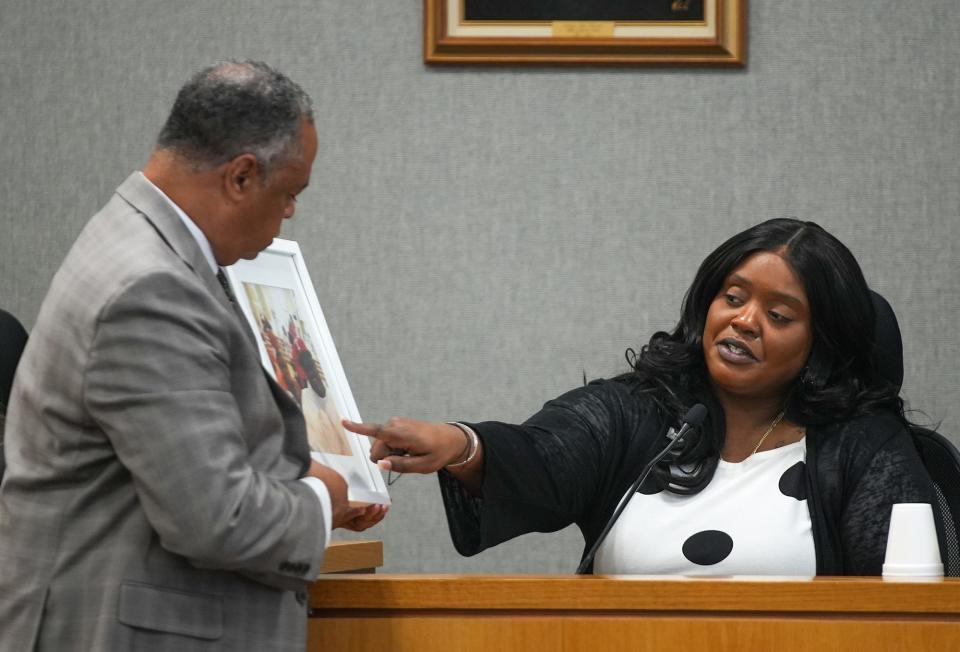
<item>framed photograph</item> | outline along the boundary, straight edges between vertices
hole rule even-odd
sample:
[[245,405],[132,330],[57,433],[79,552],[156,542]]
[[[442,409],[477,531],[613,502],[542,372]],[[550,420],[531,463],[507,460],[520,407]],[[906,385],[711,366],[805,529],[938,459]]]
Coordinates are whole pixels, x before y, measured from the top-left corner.
[[275,239],[272,245],[253,260],[241,260],[225,270],[233,292],[256,337],[263,366],[273,378],[300,406],[306,422],[311,454],[316,460],[338,471],[348,483],[350,502],[354,504],[389,503],[389,497],[379,468],[369,461],[370,443],[368,439],[345,430],[340,423],[342,416],[360,422],[359,413],[310,278],[298,244],[292,241]]
[[425,62],[432,64],[619,64],[744,66],[746,62],[746,0],[530,0],[425,0],[424,49]]

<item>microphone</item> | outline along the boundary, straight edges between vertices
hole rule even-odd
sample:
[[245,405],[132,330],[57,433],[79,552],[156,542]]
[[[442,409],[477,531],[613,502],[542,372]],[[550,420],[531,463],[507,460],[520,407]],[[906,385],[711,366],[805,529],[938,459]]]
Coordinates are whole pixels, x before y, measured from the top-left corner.
[[641,472],[639,476],[621,500],[614,512],[606,524],[595,542],[581,562],[576,571],[578,575],[586,574],[589,569],[600,546],[631,499],[656,465],[671,451],[682,446],[684,436],[691,430],[698,429],[706,419],[707,409],[703,404],[697,403],[688,410],[684,416],[682,426],[666,447],[651,459]]

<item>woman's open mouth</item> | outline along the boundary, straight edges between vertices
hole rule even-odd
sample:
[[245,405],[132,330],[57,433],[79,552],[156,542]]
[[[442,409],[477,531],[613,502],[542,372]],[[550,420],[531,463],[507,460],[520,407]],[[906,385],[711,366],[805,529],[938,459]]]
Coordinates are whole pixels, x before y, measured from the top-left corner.
[[748,348],[746,344],[733,338],[726,338],[717,343],[718,351],[722,359],[737,364],[742,364],[756,362],[757,358],[752,351]]

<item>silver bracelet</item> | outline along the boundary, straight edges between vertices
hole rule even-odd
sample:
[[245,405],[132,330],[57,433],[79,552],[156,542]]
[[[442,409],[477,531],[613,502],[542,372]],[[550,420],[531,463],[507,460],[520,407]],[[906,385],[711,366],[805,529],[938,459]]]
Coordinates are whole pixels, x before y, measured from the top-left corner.
[[469,426],[456,422],[449,422],[449,424],[458,427],[463,433],[466,439],[467,443],[465,450],[467,451],[466,457],[462,461],[445,465],[445,468],[452,468],[465,465],[472,461],[479,449],[479,439],[476,433]]

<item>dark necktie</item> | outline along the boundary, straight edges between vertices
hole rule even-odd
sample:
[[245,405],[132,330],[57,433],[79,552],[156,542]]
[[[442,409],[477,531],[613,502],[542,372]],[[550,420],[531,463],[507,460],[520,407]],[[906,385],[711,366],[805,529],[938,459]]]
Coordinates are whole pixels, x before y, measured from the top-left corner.
[[216,276],[220,284],[234,311],[243,325],[244,329],[251,338],[255,340],[253,333],[250,329],[249,325],[235,296],[222,268],[218,268]]
[[223,269],[218,267],[216,275],[218,280],[226,295],[232,304],[237,305],[236,298],[230,286]]

